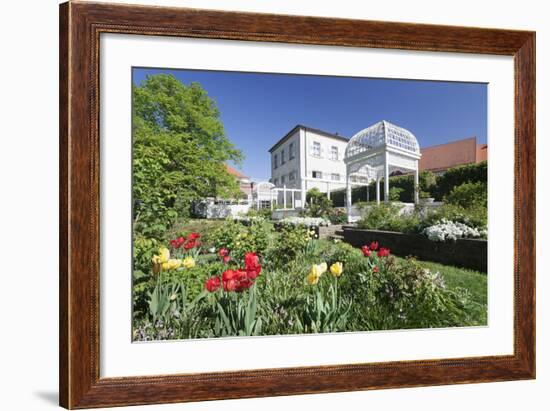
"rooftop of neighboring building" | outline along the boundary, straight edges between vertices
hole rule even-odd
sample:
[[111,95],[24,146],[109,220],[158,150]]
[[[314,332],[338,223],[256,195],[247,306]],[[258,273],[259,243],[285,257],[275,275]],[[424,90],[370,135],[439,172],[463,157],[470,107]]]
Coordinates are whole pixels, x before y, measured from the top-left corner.
[[477,163],[481,161],[487,160],[487,144],[478,144],[476,136],[453,141],[442,144],[421,148],[421,152],[422,156],[419,163],[419,170],[425,170],[438,171],[447,169],[455,166],[472,163]]
[[248,179],[250,178],[239,171],[232,167],[227,164],[225,164],[227,172],[235,177],[240,180],[244,179]]

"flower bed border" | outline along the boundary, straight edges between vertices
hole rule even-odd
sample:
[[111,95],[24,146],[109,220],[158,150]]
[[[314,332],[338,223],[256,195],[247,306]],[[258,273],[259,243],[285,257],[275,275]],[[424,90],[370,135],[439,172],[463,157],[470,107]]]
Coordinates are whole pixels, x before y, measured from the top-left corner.
[[390,249],[393,254],[404,257],[411,255],[421,260],[426,260],[476,270],[487,274],[487,240],[481,239],[459,239],[455,241],[439,242],[429,240],[426,236],[419,234],[410,234],[397,232],[362,229],[350,226],[343,226],[344,241],[355,247],[360,247],[373,241],[377,241]]

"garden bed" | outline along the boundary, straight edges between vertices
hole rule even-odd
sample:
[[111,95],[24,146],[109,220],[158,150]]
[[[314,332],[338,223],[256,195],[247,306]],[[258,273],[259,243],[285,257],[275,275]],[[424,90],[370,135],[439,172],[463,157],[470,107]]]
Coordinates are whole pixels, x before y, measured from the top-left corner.
[[442,242],[438,242],[430,240],[425,236],[420,234],[409,234],[387,231],[360,229],[349,226],[343,226],[344,241],[356,247],[360,247],[373,241],[377,241],[390,248],[393,254],[404,257],[409,256],[413,256],[419,259],[442,263],[444,264],[473,269],[485,273],[487,272],[487,240],[479,239],[459,239],[455,241]]

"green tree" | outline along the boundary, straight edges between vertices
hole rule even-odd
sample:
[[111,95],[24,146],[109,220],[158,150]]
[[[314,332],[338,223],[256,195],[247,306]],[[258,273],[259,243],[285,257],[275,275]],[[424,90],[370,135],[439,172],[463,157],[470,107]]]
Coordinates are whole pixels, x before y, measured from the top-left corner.
[[228,173],[225,166],[227,160],[239,163],[242,159],[242,153],[230,142],[225,133],[215,101],[209,97],[199,83],[183,84],[172,75],[160,74],[149,76],[139,85],[133,87],[133,162],[134,228],[137,232],[149,237],[160,237],[176,217],[189,217],[191,201],[209,197],[231,198],[239,196],[239,187],[235,177]]

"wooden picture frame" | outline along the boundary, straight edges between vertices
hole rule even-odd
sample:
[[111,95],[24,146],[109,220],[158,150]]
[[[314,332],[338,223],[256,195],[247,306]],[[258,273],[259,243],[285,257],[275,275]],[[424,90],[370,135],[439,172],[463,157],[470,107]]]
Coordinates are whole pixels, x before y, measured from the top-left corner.
[[[535,32],[291,16],[198,10],[194,9],[68,2],[60,6],[60,386],[60,405],[67,408],[83,408],[300,394],[528,379],[535,378]],[[276,42],[446,52],[477,53],[514,56],[515,98],[514,290],[514,355],[503,356],[306,367],[169,375],[149,377],[100,378],[99,367],[99,243],[100,224],[99,217],[99,55],[100,33],[109,33]]]

